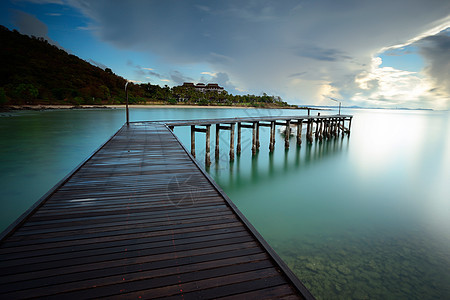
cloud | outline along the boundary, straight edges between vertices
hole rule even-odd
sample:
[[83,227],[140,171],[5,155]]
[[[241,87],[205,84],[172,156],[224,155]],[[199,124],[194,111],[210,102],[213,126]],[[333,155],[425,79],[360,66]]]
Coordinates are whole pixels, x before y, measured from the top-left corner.
[[104,70],[108,67],[107,66],[103,64],[92,59],[89,59],[88,62]]
[[171,80],[177,85],[181,85],[185,82],[190,82],[194,81],[194,79],[185,75],[178,71],[172,71],[170,75]]
[[[328,96],[364,102],[363,94],[387,100],[386,90],[376,92],[385,82],[379,76],[393,78],[394,74],[385,68],[365,83],[370,90],[362,89],[360,83],[355,81],[372,72],[372,59],[382,52],[420,41],[449,27],[450,2],[437,0],[416,0],[342,1],[326,0],[320,1],[274,0],[252,1],[231,0],[227,1],[178,1],[174,0],[160,1],[95,1],[73,0],[69,2],[91,20],[93,31],[98,38],[119,48],[151,54],[168,63],[171,69],[164,70],[175,83],[183,83],[185,75],[169,71],[181,66],[208,66],[212,71],[228,75],[228,83],[255,94],[263,90],[269,94],[278,94],[291,103],[306,103],[329,104]],[[413,81],[417,78],[430,82],[425,76],[444,79],[444,70],[440,70],[432,62],[445,58],[443,52],[440,56],[423,47],[422,52],[428,63],[427,72],[423,74],[394,73],[397,79],[408,78]],[[438,47],[438,41],[428,40],[429,47]],[[424,92],[421,97],[429,97],[430,93]]]
[[208,72],[204,71],[206,72],[201,72],[202,75],[208,75],[213,77],[217,75],[217,73]]
[[424,56],[426,62],[425,73],[431,77],[433,81],[433,92],[441,95],[445,95],[450,98],[450,32],[445,32],[441,34],[426,37],[417,43],[420,49],[420,53]]
[[395,69],[391,67],[381,67],[382,62],[381,58],[377,57],[373,59],[370,71],[361,73],[356,79],[356,83],[359,85],[360,91],[356,93],[351,100],[357,103],[365,100],[369,106],[390,107],[410,107],[419,108],[441,103],[442,99],[436,97],[432,91],[432,82],[427,78],[423,78],[420,73]]
[[18,28],[21,33],[31,36],[41,37],[47,40],[51,44],[56,46],[62,48],[57,42],[51,39],[48,35],[48,29],[47,25],[42,22],[34,16],[30,14],[23,12],[24,11],[15,10],[13,14],[13,22]]

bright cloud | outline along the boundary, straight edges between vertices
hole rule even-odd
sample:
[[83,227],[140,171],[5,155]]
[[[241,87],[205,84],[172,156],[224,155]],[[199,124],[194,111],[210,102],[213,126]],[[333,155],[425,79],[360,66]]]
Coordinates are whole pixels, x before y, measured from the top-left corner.
[[[97,40],[112,46],[116,49],[145,54],[149,57],[149,62],[138,62],[142,65],[150,64],[159,70],[157,74],[150,68],[130,67],[138,78],[152,77],[156,80],[169,77],[172,84],[179,84],[185,81],[217,82],[233,93],[278,94],[290,103],[333,105],[329,97],[342,99],[344,105],[375,106],[395,106],[441,108],[450,108],[449,44],[450,8],[450,1],[432,0],[412,0],[346,1],[324,0],[313,1],[299,0],[228,1],[186,0],[147,1],[131,0],[118,1],[100,0],[93,1],[77,0],[67,0],[63,2],[81,12],[86,21],[86,26]],[[423,69],[405,71],[391,66],[381,66],[376,58],[386,51],[406,46],[414,44],[423,60]]]
[[398,106],[405,106],[420,107],[420,105],[435,104],[434,106],[441,106],[442,99],[431,93],[433,86],[429,79],[423,77],[417,72],[399,70],[391,67],[380,67],[382,60],[378,57],[373,58],[370,71],[360,73],[355,80],[362,92],[357,92],[351,99],[357,102],[367,100],[377,105],[389,106],[393,107]]
[[218,74],[217,73],[209,72],[201,72],[202,75],[208,75],[214,77]]

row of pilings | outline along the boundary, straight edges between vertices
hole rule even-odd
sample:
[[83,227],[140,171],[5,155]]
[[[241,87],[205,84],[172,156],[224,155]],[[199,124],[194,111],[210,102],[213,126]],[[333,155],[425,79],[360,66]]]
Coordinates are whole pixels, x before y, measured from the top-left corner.
[[169,129],[173,130],[174,126],[191,126],[191,155],[196,158],[196,142],[195,135],[200,132],[206,134],[205,158],[205,165],[209,166],[211,163],[210,151],[211,153],[211,144],[210,140],[211,132],[211,126],[215,125],[215,156],[219,158],[220,140],[220,131],[225,130],[230,132],[230,147],[229,151],[230,161],[233,161],[235,157],[235,130],[237,126],[237,141],[236,152],[239,156],[242,150],[241,141],[241,133],[243,128],[252,130],[252,142],[251,151],[254,156],[260,147],[260,127],[270,127],[269,151],[273,153],[275,146],[275,136],[276,126],[283,126],[285,129],[285,148],[289,148],[291,131],[296,131],[296,141],[297,145],[302,145],[302,130],[306,125],[306,141],[313,144],[314,138],[319,141],[345,135],[349,136],[351,126],[352,116],[334,117],[319,116],[317,118],[313,117],[293,119],[289,119],[280,121],[276,120],[267,120],[267,117],[262,120],[254,120],[254,117],[250,120],[235,118],[232,123],[225,121],[218,123],[212,119],[210,124],[206,123],[200,124],[189,124],[189,120],[181,124],[175,123],[175,125],[168,124]]

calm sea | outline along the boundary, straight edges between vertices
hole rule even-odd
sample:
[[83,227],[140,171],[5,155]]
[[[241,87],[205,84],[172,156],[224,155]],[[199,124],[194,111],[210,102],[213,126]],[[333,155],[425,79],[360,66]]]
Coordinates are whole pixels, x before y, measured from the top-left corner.
[[[318,299],[450,299],[450,123],[449,112],[369,110],[344,110],[343,114],[354,114],[351,136],[297,146],[293,137],[289,150],[285,150],[283,136],[277,132],[275,151],[271,155],[268,150],[269,128],[261,128],[261,148],[257,155],[251,156],[251,131],[243,129],[243,151],[232,164],[228,159],[229,132],[221,132],[221,153],[216,159],[212,151],[212,164],[207,170],[262,235]],[[26,111],[0,114],[0,229],[4,229],[62,178],[119,129],[124,122],[124,109],[105,110],[57,110],[37,112]],[[303,115],[304,111],[290,110],[160,108],[156,109],[130,109],[131,121],[274,115]],[[198,133],[196,150],[199,161],[203,165],[204,135]],[[185,145],[190,143],[189,129],[179,127],[174,131]]]

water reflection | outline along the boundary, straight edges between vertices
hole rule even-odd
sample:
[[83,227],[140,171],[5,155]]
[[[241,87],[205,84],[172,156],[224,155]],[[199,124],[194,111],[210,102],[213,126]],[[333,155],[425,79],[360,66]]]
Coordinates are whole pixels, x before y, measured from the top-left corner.
[[[216,158],[209,169],[215,180],[225,189],[239,186],[246,187],[250,184],[260,184],[264,181],[271,181],[272,179],[287,176],[294,174],[303,167],[304,168],[338,154],[344,154],[348,149],[349,141],[348,137],[317,141],[311,144],[303,142],[301,146],[291,143],[291,147],[287,149],[280,143],[274,152],[269,152],[268,149],[263,149],[250,156],[247,152],[236,156],[235,160],[230,162],[228,158]],[[223,145],[220,151],[226,151],[226,145]]]

